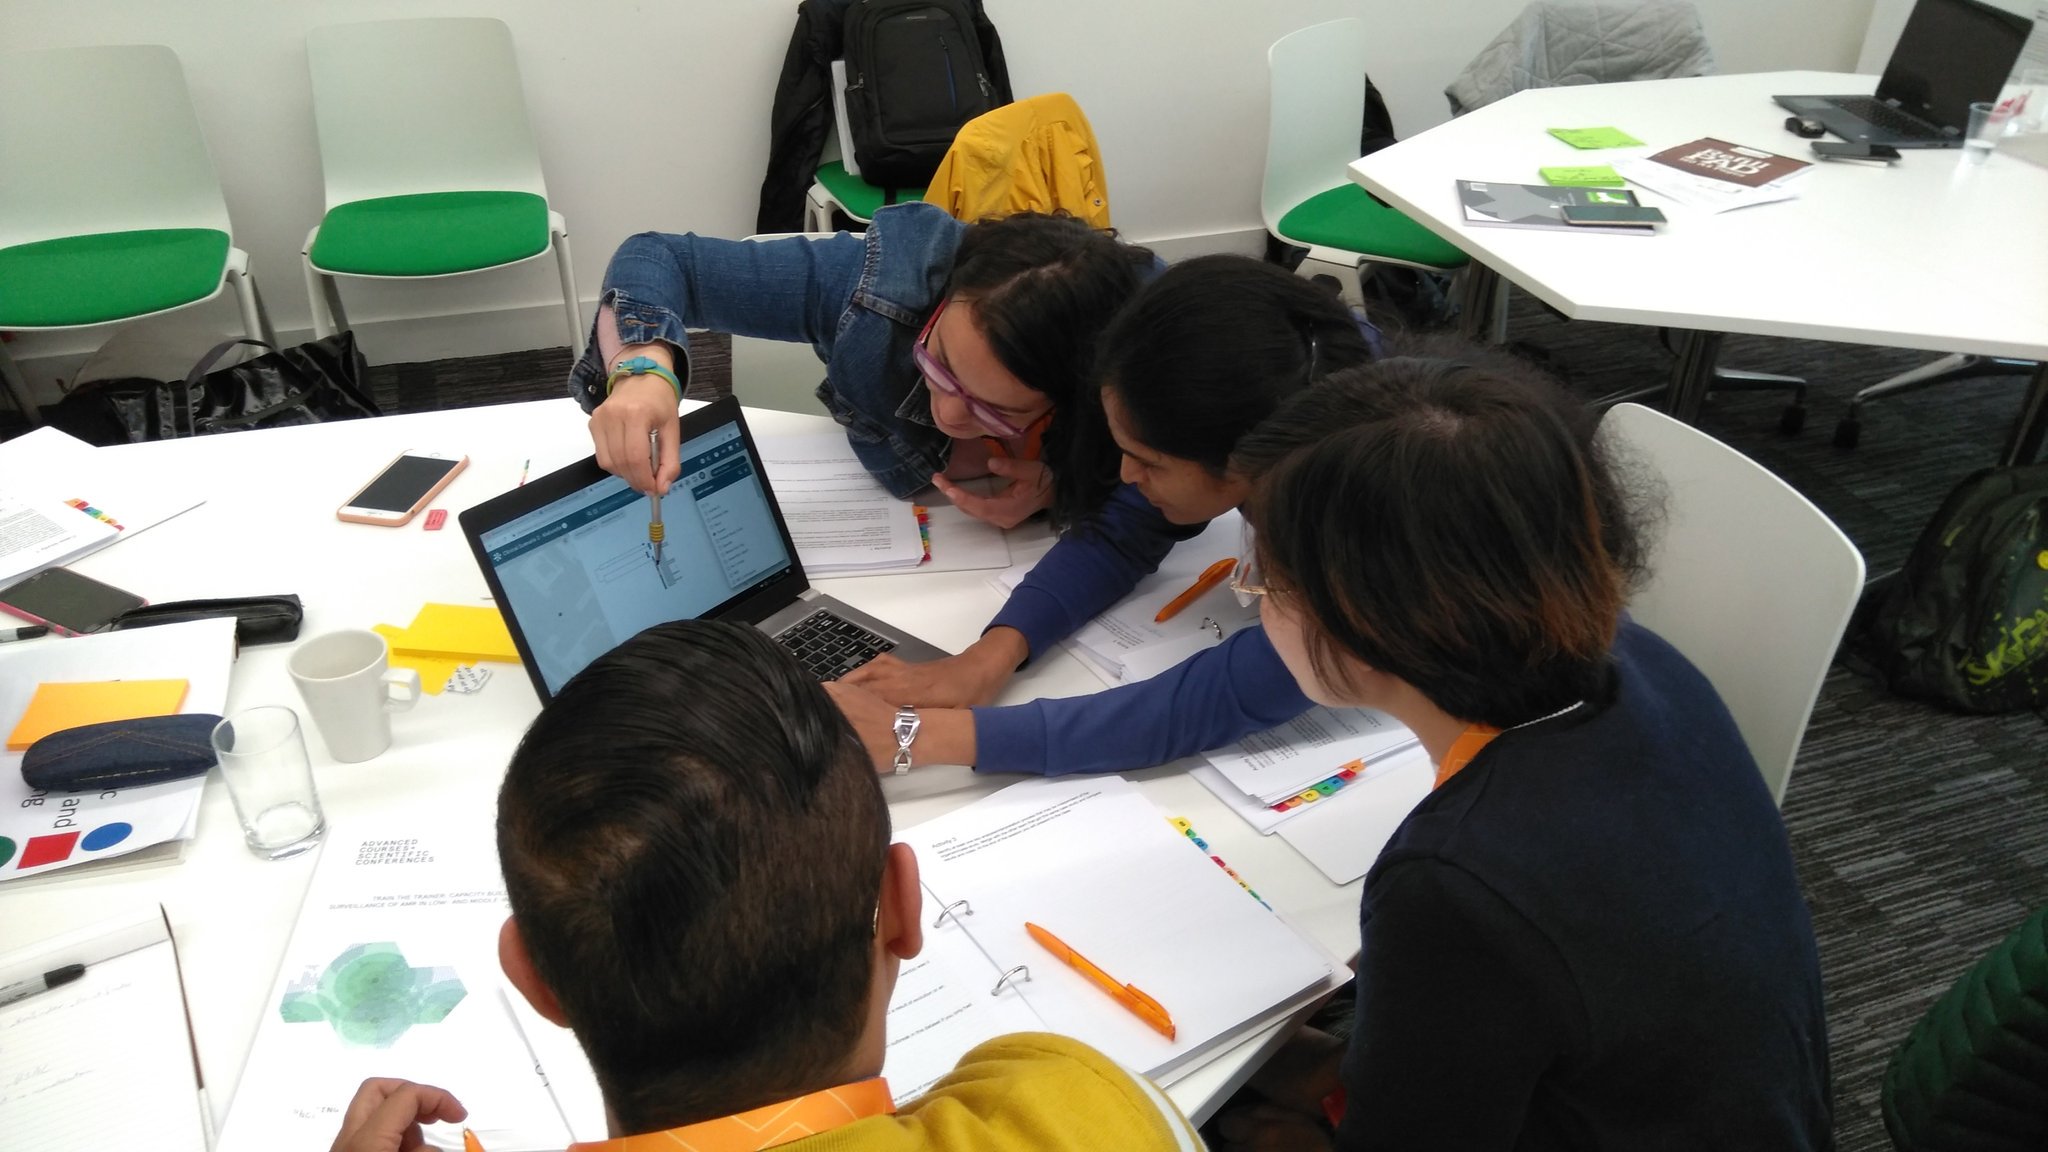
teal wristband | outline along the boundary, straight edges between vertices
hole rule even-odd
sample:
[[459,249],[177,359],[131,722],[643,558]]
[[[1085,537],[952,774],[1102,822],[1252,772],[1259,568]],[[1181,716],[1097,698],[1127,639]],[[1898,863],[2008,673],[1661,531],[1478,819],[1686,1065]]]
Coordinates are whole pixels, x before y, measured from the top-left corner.
[[643,375],[656,375],[667,381],[674,390],[678,401],[683,399],[684,389],[675,374],[648,356],[636,356],[615,366],[606,379],[606,396],[610,395],[618,380],[626,376]]

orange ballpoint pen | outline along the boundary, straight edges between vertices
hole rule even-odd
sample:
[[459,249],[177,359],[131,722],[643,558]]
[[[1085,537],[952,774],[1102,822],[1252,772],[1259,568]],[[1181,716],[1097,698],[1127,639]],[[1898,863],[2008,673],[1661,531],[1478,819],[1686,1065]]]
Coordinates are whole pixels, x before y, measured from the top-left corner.
[[483,1146],[472,1130],[465,1128],[463,1132],[464,1148],[465,1152],[484,1152]]
[[1165,1008],[1150,996],[1131,985],[1120,983],[1047,930],[1027,921],[1024,927],[1033,939],[1059,959],[1093,982],[1149,1026],[1170,1040],[1176,1037],[1176,1028]]
[[1155,616],[1155,623],[1163,623],[1170,619],[1230,576],[1238,561],[1234,558],[1226,558],[1211,565],[1198,577],[1192,585],[1165,605]]

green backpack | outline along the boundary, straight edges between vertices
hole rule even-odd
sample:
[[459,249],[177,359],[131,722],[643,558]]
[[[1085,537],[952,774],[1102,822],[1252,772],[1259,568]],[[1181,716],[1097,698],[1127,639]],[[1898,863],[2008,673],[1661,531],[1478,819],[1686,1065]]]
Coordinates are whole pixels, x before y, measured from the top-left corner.
[[1903,569],[1885,585],[1868,594],[1851,631],[1851,648],[1892,691],[1974,714],[2048,709],[2048,463],[1979,470],[1954,489],[1917,541]]

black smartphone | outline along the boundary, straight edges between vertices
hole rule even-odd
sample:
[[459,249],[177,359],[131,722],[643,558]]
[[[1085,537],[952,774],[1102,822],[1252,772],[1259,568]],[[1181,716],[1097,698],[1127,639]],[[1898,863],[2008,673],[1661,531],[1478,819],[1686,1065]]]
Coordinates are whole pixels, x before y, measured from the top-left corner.
[[129,592],[83,576],[64,568],[51,568],[0,590],[0,608],[64,635],[80,635],[99,631],[124,612],[147,604],[144,599]]
[[1568,225],[1649,227],[1666,222],[1666,216],[1658,208],[1636,205],[1608,204],[1590,204],[1586,205],[1567,205],[1562,208],[1562,217]]
[[1816,141],[1811,146],[1813,153],[1823,159],[1878,160],[1887,162],[1896,161],[1901,158],[1898,150],[1891,145],[1855,142]]

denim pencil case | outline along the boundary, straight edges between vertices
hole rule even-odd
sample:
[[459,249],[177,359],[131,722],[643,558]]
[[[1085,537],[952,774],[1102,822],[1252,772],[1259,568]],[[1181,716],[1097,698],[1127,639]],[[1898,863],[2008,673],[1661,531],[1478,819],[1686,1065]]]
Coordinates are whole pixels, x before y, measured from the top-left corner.
[[186,778],[206,772],[217,762],[210,735],[222,717],[208,713],[135,718],[91,724],[54,732],[34,742],[23,754],[21,770],[24,781],[32,788],[55,791],[72,791],[141,786]]

